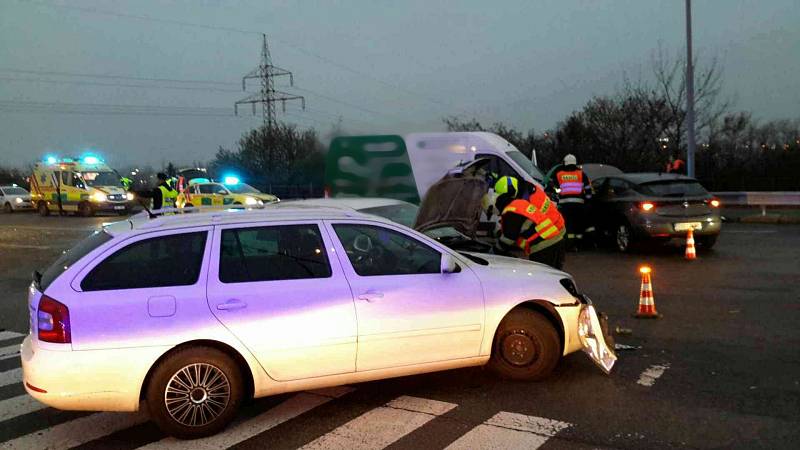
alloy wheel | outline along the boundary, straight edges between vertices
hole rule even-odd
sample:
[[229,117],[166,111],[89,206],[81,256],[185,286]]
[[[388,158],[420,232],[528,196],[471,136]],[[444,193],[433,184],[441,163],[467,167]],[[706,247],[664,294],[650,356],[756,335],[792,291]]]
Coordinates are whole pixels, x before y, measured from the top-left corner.
[[630,231],[628,225],[622,224],[617,227],[616,238],[617,248],[621,251],[626,251],[630,244]]
[[213,365],[205,363],[196,363],[185,366],[171,377],[167,384],[164,396],[164,400],[167,411],[173,419],[185,426],[198,427],[208,424],[221,415],[228,405],[231,398],[231,387],[230,382],[222,370]]

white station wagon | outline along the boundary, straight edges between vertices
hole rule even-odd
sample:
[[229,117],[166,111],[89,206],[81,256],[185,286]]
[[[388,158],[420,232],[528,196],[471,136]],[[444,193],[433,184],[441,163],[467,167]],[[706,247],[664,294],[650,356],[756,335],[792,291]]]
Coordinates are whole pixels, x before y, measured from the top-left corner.
[[297,207],[254,211],[226,211],[152,218],[142,215],[103,227],[66,253],[42,273],[35,272],[29,295],[31,333],[24,341],[21,354],[25,388],[30,395],[52,407],[69,410],[136,411],[144,399],[152,419],[168,434],[183,438],[195,438],[216,433],[231,421],[244,398],[486,364],[499,375],[520,380],[537,380],[549,375],[562,356],[582,349],[608,373],[617,358],[606,343],[598,315],[567,274],[533,262],[496,256],[458,253],[414,230],[378,217],[341,209]]

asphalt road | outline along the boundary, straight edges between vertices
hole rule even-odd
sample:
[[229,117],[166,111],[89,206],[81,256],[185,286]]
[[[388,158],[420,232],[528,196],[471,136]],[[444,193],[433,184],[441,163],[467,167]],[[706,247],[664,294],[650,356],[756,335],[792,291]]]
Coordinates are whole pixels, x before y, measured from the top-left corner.
[[[618,365],[610,376],[603,375],[583,354],[565,357],[552,378],[536,384],[497,380],[482,369],[467,369],[354,385],[344,389],[287,395],[257,400],[245,408],[236,425],[206,444],[210,447],[271,448],[378,448],[408,449],[457,447],[530,448],[796,448],[800,435],[800,226],[786,225],[727,224],[714,251],[700,252],[698,261],[684,261],[680,246],[662,247],[624,256],[605,249],[568,254],[566,270],[575,276],[581,290],[611,317],[611,325],[632,329],[631,335],[616,335],[617,342],[637,347],[620,353]],[[31,403],[18,382],[19,360],[12,354],[28,324],[24,295],[33,269],[41,268],[98,224],[118,218],[39,217],[31,214],[0,215],[0,330],[0,357],[0,448],[136,448],[148,444],[173,448],[180,443],[165,438],[143,415],[61,412]],[[656,320],[632,319],[639,293],[638,265],[651,264],[656,305],[663,318]]]

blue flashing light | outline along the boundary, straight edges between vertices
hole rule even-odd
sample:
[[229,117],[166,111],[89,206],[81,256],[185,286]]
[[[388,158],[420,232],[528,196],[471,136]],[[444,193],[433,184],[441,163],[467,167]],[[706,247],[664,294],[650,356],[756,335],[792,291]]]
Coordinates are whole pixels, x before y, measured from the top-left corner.
[[45,161],[46,163],[50,164],[54,164],[58,161],[56,157],[51,155],[50,156],[46,156]]
[[94,156],[85,156],[83,159],[83,163],[88,164],[98,164],[100,161],[100,159]]
[[224,184],[229,185],[234,185],[239,184],[240,180],[238,177],[232,176],[227,176],[225,177],[224,178]]

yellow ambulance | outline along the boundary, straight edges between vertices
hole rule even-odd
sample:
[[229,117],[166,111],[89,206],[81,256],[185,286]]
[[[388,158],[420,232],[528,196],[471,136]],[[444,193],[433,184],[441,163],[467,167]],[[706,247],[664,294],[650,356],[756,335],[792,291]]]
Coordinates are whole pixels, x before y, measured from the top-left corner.
[[31,199],[41,216],[48,216],[51,212],[58,213],[62,211],[90,217],[97,212],[113,212],[122,215],[127,214],[135,195],[125,191],[118,174],[96,156],[85,156],[81,158],[57,158],[49,155],[44,161],[35,163],[31,183]]

